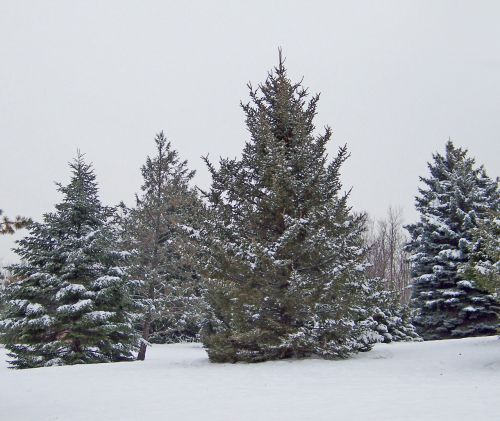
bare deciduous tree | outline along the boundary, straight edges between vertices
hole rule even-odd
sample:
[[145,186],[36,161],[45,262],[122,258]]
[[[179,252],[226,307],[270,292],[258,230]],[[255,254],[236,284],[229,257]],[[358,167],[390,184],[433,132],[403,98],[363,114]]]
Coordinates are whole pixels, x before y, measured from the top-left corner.
[[368,269],[371,277],[378,277],[384,279],[387,284],[387,288],[395,291],[399,296],[402,303],[407,303],[410,298],[410,271],[409,267],[408,256],[404,249],[407,238],[403,229],[403,219],[401,209],[397,209],[389,207],[386,218],[375,222],[373,221],[369,222],[366,237],[366,241],[370,248],[368,256],[370,262],[372,266]]

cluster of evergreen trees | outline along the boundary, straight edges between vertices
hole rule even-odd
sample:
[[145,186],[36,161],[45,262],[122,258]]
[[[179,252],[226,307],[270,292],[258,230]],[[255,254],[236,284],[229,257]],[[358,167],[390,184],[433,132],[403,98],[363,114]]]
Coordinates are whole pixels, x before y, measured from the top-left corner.
[[[23,262],[10,267],[9,281],[4,293],[5,305],[0,326],[13,366],[20,368],[55,365],[145,359],[148,343],[201,339],[212,362],[261,361],[294,357],[344,358],[354,353],[369,350],[375,342],[420,339],[412,324],[412,313],[383,277],[372,276],[365,236],[367,215],[352,212],[340,181],[340,168],[349,155],[344,145],[330,161],[325,150],[331,138],[331,129],[316,135],[314,121],[319,95],[310,96],[301,83],[290,82],[280,53],[279,64],[256,90],[250,87],[250,103],[243,105],[250,137],[240,159],[221,159],[217,167],[206,159],[213,181],[209,191],[199,191],[189,185],[194,175],[161,132],[155,139],[156,153],[142,166],[143,184],[133,206],[106,207],[100,203],[94,171],[80,154],[71,165],[72,177],[68,186],[58,185],[64,200],[39,223],[30,223],[28,236],[19,242],[17,251]],[[449,142],[445,158],[437,154],[416,204],[422,220],[408,227],[412,237],[409,246],[415,283],[412,301],[417,310],[414,324],[425,339],[491,334],[497,329],[500,309],[494,295],[498,284],[498,182],[488,178],[482,168],[474,169],[472,160]]]

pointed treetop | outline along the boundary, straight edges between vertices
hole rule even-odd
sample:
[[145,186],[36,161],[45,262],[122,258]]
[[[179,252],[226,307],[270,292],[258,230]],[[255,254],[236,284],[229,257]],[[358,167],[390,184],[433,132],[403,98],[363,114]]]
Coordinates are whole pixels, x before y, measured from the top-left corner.
[[282,47],[278,47],[279,61],[278,67],[276,68],[276,72],[281,75],[283,75],[286,73],[286,69],[284,65],[286,60],[287,59],[283,56]]

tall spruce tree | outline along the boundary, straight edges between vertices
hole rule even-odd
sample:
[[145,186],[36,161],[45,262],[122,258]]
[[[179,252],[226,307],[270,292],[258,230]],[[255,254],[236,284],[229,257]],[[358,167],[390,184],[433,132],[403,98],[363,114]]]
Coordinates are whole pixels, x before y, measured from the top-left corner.
[[113,209],[103,206],[98,198],[98,188],[92,167],[79,155],[70,165],[72,173],[71,180],[67,186],[57,185],[64,199],[56,207],[56,211],[44,215],[43,222],[31,224],[28,236],[20,241],[16,251],[23,263],[11,267],[12,279],[6,288],[7,304],[6,316],[2,323],[5,341],[13,367],[24,368],[69,364],[119,361],[130,360],[137,341],[130,313],[131,299],[121,266],[121,254],[114,248],[117,240],[116,231],[112,223]]
[[201,206],[196,190],[189,185],[194,175],[194,171],[189,171],[186,161],[182,161],[162,132],[155,137],[156,155],[148,158],[142,168],[143,183],[141,195],[136,195],[136,206],[126,210],[122,223],[122,243],[124,250],[130,253],[128,260],[128,271],[130,276],[140,282],[135,294],[141,309],[141,329],[142,341],[138,356],[141,361],[145,358],[147,341],[166,342],[175,342],[183,340],[193,340],[198,338],[203,310],[200,280],[186,247],[188,234],[196,228]]
[[327,127],[323,134],[315,135],[314,119],[319,95],[310,97],[301,83],[292,83],[288,77],[280,51],[279,63],[264,83],[254,90],[249,84],[251,103],[242,105],[251,139],[245,145],[241,159],[221,159],[218,170],[206,159],[213,181],[211,189],[206,195],[210,204],[206,229],[202,236],[205,241],[206,258],[203,269],[207,286],[208,315],[201,335],[211,362],[259,361],[316,355],[326,358],[346,357],[356,351],[368,349],[372,341],[370,325],[357,321],[369,318],[369,312],[363,309],[369,285],[364,276],[365,250],[363,246],[364,215],[355,216],[347,205],[348,194],[341,194],[340,167],[348,156],[346,147],[341,147],[336,157],[329,163],[325,149],[331,137],[331,129]]
[[433,162],[428,164],[430,174],[428,178],[420,178],[424,186],[419,189],[419,195],[416,199],[416,208],[420,214],[420,221],[407,227],[412,237],[407,247],[411,254],[413,282],[412,303],[418,312],[413,321],[420,335],[426,340],[452,338],[493,334],[497,328],[500,308],[491,295],[471,279],[465,279],[458,269],[470,259],[470,246],[475,228],[486,218],[491,210],[498,210],[500,201],[497,180],[493,180],[488,177],[483,167],[476,167],[474,159],[467,156],[467,150],[456,148],[450,140],[446,145],[445,155],[433,154]]

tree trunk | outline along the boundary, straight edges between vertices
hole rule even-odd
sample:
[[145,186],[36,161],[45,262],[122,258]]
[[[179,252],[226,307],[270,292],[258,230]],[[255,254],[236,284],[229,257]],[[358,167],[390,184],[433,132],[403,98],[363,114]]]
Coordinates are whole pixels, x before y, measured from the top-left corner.
[[151,317],[148,315],[144,323],[142,333],[142,339],[137,357],[137,360],[143,361],[145,359],[147,347],[147,342],[149,338],[150,334],[151,321]]

